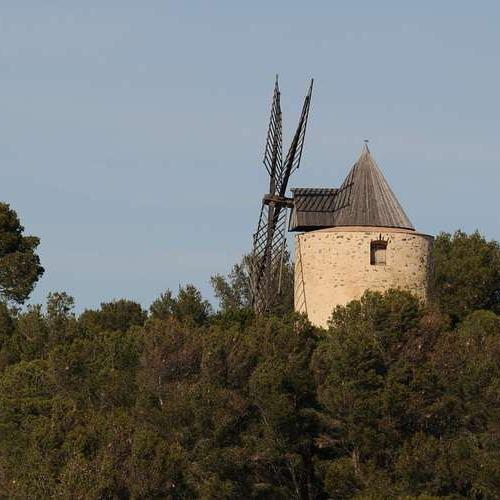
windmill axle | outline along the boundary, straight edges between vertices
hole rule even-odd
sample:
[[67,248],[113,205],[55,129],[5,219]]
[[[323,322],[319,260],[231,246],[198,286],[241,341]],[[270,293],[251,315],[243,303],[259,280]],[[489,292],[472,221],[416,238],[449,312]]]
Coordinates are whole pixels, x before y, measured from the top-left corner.
[[294,207],[293,206],[293,199],[291,198],[279,196],[277,195],[268,194],[264,196],[263,201],[264,204],[269,205],[273,204],[274,205],[278,205],[290,208]]

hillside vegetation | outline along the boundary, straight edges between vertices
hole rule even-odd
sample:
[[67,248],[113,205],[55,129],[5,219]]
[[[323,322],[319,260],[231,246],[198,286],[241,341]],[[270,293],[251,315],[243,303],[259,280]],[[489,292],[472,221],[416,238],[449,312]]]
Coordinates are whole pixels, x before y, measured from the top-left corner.
[[175,294],[167,291],[146,311],[130,300],[118,300],[75,316],[72,298],[64,293],[50,294],[46,305],[17,310],[7,298],[0,306],[0,499],[200,499],[455,498],[499,498],[500,490],[500,247],[478,235],[454,234],[440,234],[435,244],[434,301],[425,307],[409,293],[393,290],[383,294],[367,292],[360,300],[334,310],[328,330],[317,329],[290,311],[289,301],[272,317],[257,317],[249,310],[244,263],[237,265],[229,277],[215,276],[213,282],[222,307],[215,313],[196,288],[187,285]]

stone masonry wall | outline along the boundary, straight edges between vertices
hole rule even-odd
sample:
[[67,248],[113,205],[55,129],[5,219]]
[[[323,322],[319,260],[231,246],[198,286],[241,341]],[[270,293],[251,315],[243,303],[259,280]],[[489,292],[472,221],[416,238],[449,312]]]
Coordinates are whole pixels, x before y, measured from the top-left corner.
[[[364,227],[342,227],[315,231],[296,235],[295,248],[295,309],[300,312],[305,312],[313,324],[325,327],[335,305],[343,305],[352,300],[357,299],[367,290],[383,291],[393,287],[412,291],[424,300],[427,298],[431,265],[432,237],[409,230],[390,228]],[[370,265],[370,243],[380,239],[387,241],[386,265]]]

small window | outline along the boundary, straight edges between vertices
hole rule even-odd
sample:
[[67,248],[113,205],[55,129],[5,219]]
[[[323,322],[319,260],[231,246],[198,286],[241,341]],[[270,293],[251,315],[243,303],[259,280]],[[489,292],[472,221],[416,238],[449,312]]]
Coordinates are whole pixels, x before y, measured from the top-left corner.
[[387,242],[383,241],[372,241],[370,249],[370,265],[386,265],[386,256]]

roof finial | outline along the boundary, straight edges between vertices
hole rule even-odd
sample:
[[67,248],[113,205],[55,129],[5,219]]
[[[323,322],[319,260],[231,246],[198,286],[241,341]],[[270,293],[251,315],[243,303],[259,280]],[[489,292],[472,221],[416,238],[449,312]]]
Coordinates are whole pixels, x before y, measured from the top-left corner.
[[363,148],[365,153],[369,153],[369,150],[368,145],[369,141],[368,139],[364,139],[364,148]]

